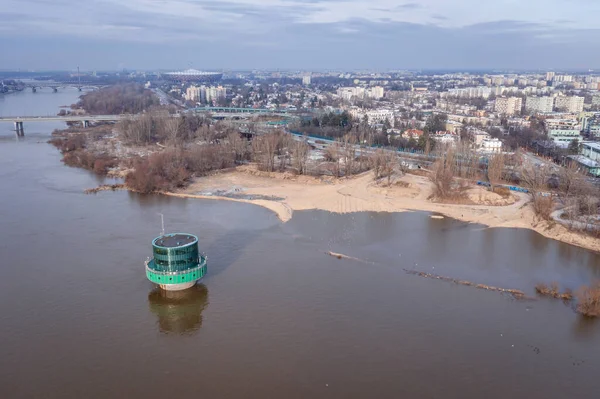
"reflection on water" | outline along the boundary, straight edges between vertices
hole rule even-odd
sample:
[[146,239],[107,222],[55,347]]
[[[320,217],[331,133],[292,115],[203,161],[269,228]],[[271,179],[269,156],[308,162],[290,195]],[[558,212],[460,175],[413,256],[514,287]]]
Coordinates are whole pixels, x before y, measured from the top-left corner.
[[166,334],[193,334],[201,328],[202,324],[202,313],[208,304],[208,288],[203,284],[198,284],[189,289],[181,291],[166,291],[159,288],[154,289],[148,296],[149,310],[158,317],[159,332]]
[[599,320],[583,316],[579,316],[574,324],[573,330],[576,337],[588,341],[592,341],[597,338],[598,330],[598,326]]

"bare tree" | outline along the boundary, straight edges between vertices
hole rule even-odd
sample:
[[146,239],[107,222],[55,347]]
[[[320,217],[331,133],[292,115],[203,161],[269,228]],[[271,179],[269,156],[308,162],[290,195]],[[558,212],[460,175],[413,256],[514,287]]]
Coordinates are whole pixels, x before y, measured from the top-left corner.
[[585,177],[579,173],[579,169],[577,163],[573,161],[569,161],[564,167],[560,168],[558,175],[558,190],[562,201],[569,197],[581,194],[584,189],[584,181]]
[[329,146],[326,150],[324,155],[326,160],[333,163],[333,172],[336,177],[341,177],[341,167],[340,162],[342,158],[342,149],[340,143],[336,141],[334,144]]
[[344,164],[344,175],[348,176],[353,174],[355,170],[356,150],[356,140],[354,136],[347,134],[342,139],[342,147],[341,156],[343,160]]
[[275,170],[275,157],[280,147],[281,139],[282,136],[280,132],[275,132],[255,137],[252,143],[253,159],[260,165],[258,166],[267,171],[272,172]]
[[441,199],[451,198],[453,194],[453,188],[455,181],[455,172],[456,170],[454,150],[450,149],[450,150],[442,154],[432,166],[431,172],[429,176],[430,181],[434,184],[434,196]]
[[308,157],[310,152],[310,146],[304,141],[299,140],[294,142],[292,146],[293,164],[294,168],[298,171],[299,174],[306,174]]
[[235,162],[239,162],[247,159],[248,151],[248,141],[242,137],[239,133],[232,132],[228,135],[227,140],[228,145],[230,150],[234,155]]
[[166,139],[171,146],[176,146],[182,143],[180,139],[181,130],[182,126],[182,119],[179,117],[173,116],[170,116],[163,118],[162,123],[164,132]]
[[487,173],[487,178],[491,185],[492,191],[493,191],[495,186],[501,183],[503,179],[505,166],[505,157],[503,153],[495,154],[488,158],[488,163],[486,171]]
[[552,197],[548,191],[548,182],[551,175],[551,169],[546,165],[527,165],[521,169],[521,182],[529,191],[532,197],[532,203],[535,214],[543,219],[549,220],[554,207],[554,203]]
[[373,170],[375,179],[387,178],[387,184],[390,185],[391,183],[391,179],[396,169],[397,163],[397,158],[394,152],[387,150],[379,149],[371,155],[371,166]]

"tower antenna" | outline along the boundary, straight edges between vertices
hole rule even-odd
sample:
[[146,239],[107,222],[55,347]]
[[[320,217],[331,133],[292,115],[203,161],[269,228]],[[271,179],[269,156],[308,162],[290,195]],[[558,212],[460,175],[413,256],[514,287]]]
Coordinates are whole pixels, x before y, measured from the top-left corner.
[[158,214],[161,216],[161,236],[164,236],[165,234],[164,219],[164,215],[161,213]]

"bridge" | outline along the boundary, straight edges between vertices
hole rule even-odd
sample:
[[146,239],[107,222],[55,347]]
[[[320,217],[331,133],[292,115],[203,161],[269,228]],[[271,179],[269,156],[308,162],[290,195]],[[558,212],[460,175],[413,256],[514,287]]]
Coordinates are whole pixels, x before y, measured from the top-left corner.
[[226,114],[247,114],[280,115],[278,114],[285,115],[290,114],[290,110],[284,109],[278,110],[259,108],[245,108],[223,107],[199,107],[191,109],[195,112],[201,113]]
[[59,88],[64,88],[68,87],[77,88],[80,92],[84,89],[92,89],[96,90],[106,86],[101,85],[97,85],[85,83],[69,82],[53,82],[37,81],[25,84],[25,88],[31,88],[32,92],[36,92],[38,88],[43,88],[45,87],[53,89],[54,92],[57,92]]
[[[298,116],[294,115],[288,110],[259,109],[251,108],[216,107],[215,107],[200,107],[191,109],[194,113],[205,113],[210,115],[212,119],[218,120],[222,120],[226,119],[243,127],[247,127],[251,122],[255,125],[269,128],[278,127],[284,127],[300,119]],[[282,118],[282,120],[276,121],[257,121],[249,122],[248,119],[253,116],[269,116]]]
[[90,122],[115,122],[125,118],[131,117],[131,115],[122,114],[124,115],[75,115],[53,116],[8,116],[0,117],[0,122],[13,122],[15,127],[15,131],[18,137],[24,137],[24,122],[80,122],[83,127],[88,127]]

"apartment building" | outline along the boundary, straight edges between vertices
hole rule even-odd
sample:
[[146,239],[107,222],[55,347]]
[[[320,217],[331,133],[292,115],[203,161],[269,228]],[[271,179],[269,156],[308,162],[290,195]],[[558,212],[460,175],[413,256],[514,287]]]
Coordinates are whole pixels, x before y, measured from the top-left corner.
[[505,115],[513,115],[521,113],[522,105],[522,98],[518,97],[501,97],[496,99],[495,105],[494,109],[497,113]]
[[549,113],[553,111],[554,99],[553,97],[526,97],[525,107],[526,111],[532,113]]
[[578,113],[583,112],[584,104],[584,97],[574,96],[560,96],[555,98],[555,108],[559,111],[569,112],[574,113]]
[[480,148],[481,151],[487,153],[500,153],[502,150],[502,141],[496,138],[486,138],[481,141]]
[[218,87],[194,86],[190,86],[186,91],[184,98],[189,101],[198,102],[206,102],[217,101],[226,98],[227,91],[226,88],[220,86]]
[[361,99],[367,98],[374,99],[381,99],[384,95],[384,91],[383,87],[376,86],[367,89],[360,87],[345,87],[337,89],[337,95],[346,101],[350,101],[354,98]]
[[379,99],[383,98],[384,96],[384,91],[383,87],[377,86],[370,88],[366,90],[366,93],[365,93],[368,98]]
[[387,120],[393,129],[395,121],[394,114],[392,110],[379,109],[375,110],[371,110],[366,112],[370,124],[386,123]]

